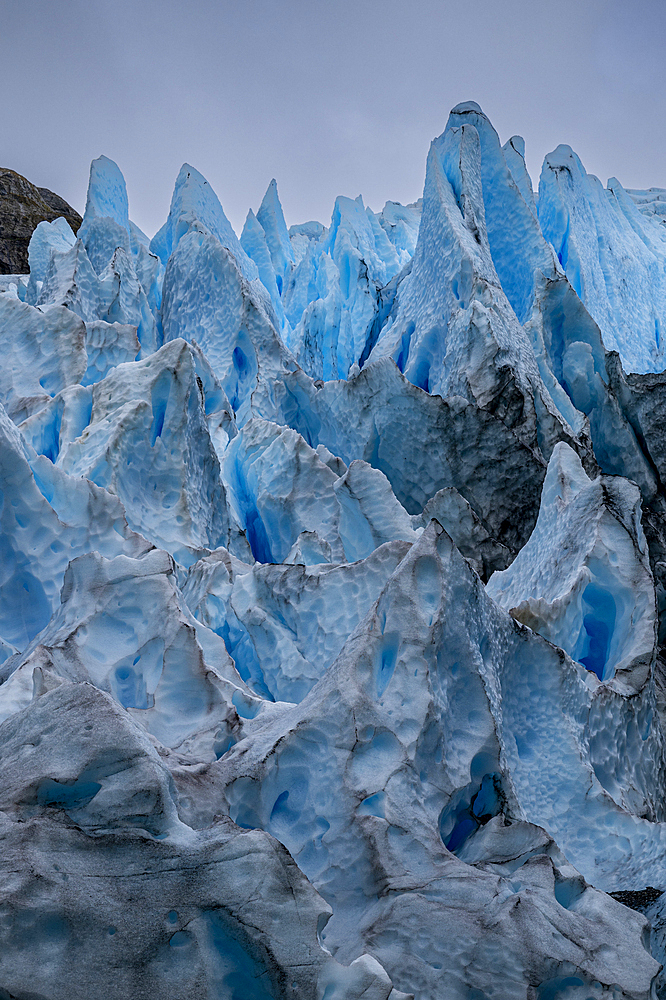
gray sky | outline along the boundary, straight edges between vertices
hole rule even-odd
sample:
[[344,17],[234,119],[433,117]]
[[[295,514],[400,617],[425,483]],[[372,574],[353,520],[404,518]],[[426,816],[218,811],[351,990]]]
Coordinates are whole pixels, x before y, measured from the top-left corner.
[[429,141],[444,130],[450,107],[465,99],[479,102],[504,141],[517,132],[526,138],[528,165],[536,188],[543,156],[561,142],[572,144],[588,170],[603,180],[615,174],[626,187],[666,186],[666,0],[373,0],[0,0],[0,163],[57,192],[83,212],[90,159],[103,153],[116,160],[126,175],[132,219],[151,236],[166,218],[174,181],[183,160],[190,162],[209,179],[239,234],[248,208],[257,208],[272,176],[276,177],[288,224],[314,218],[328,223],[336,194],[359,195],[377,211],[388,198],[408,203],[421,195]]

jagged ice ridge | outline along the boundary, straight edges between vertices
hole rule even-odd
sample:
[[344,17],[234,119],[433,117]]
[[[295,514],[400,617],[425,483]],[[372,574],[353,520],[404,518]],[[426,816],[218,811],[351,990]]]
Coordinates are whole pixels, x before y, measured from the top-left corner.
[[662,190],[631,191],[612,178],[605,189],[567,145],[547,155],[535,193],[518,135],[503,145],[478,104],[459,104],[429,151],[422,199],[374,212],[359,198],[337,198],[328,227],[316,221],[287,227],[274,180],[238,238],[206,178],[186,163],[178,175],[167,220],[151,241],[131,220],[123,173],[106,156],[93,161],[84,220],[76,237],[64,219],[38,224],[29,246],[30,273],[2,280],[0,308],[0,997],[18,1000],[187,1000],[610,1000],[666,997],[666,492],[666,196]]

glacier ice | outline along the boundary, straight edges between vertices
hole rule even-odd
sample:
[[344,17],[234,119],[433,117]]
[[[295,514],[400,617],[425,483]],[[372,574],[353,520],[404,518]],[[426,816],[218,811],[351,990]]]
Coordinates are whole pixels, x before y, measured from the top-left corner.
[[51,251],[66,252],[75,244],[76,238],[69,225],[64,218],[59,218],[50,223],[45,221],[38,224],[32,235],[29,246],[29,261],[30,267],[29,290],[28,294],[32,300],[36,298],[41,288],[36,282],[43,282],[50,264]]
[[[502,419],[461,396],[432,395],[411,384],[388,357],[369,363],[350,380],[330,381],[319,388],[298,371],[284,377],[292,405],[284,410],[288,422],[313,447],[323,445],[348,464],[359,458],[385,474],[398,500],[410,514],[419,515],[438,491],[452,486],[466,499],[491,536],[510,548],[518,548],[527,540],[534,524],[546,466],[542,456],[520,440]],[[404,448],[406,439],[419,443],[417,447]]]
[[85,321],[100,318],[101,301],[98,277],[89,259],[82,240],[78,239],[69,250],[51,252],[49,263],[42,286],[35,302],[38,307],[52,306],[58,304],[66,307]]
[[539,517],[530,539],[507,570],[494,574],[488,584],[488,592],[500,606],[560,647],[604,680],[620,675],[630,680],[638,674],[644,684],[655,644],[655,595],[645,537],[641,525],[640,491],[633,483],[618,477],[599,477],[591,483],[575,453],[562,442],[553,452],[543,487]]
[[0,1000],[88,1000],[92,996],[222,1000],[649,1000],[666,997],[666,421],[664,191],[602,187],[566,145],[547,155],[535,193],[519,135],[503,143],[477,103],[458,104],[428,154],[423,197],[374,211],[360,197],[337,196],[329,221],[287,224],[274,179],[237,237],[208,181],[187,163],[178,174],[165,225],[150,240],[133,222],[121,167],[104,155],[92,162],[84,222],[76,235],[62,219],[36,227],[29,248],[30,272],[0,281],[0,779]]
[[600,328],[607,348],[618,352],[626,369],[632,372],[662,371],[664,367],[663,314],[666,291],[666,233],[641,213],[616,179],[611,177],[606,190],[595,176],[587,174],[580,160],[569,146],[561,145],[546,157],[539,185],[538,213],[543,233],[556,250],[568,278]]
[[[456,852],[467,846],[494,816],[499,827],[533,821],[558,767],[564,776],[553,808],[580,806],[591,782],[603,796],[588,751],[577,766],[588,778],[580,780],[568,771],[590,737],[578,720],[570,688],[576,687],[580,702],[589,701],[586,671],[495,607],[442,528],[434,520],[396,569],[365,618],[317,686],[294,711],[277,717],[210,767],[218,787],[221,780],[231,816],[239,825],[259,826],[280,839],[335,912],[322,938],[328,947],[350,959],[370,941],[399,989],[405,986],[404,954],[392,948],[397,924],[426,941],[411,953],[410,967],[419,996],[438,996],[446,981],[452,995],[464,995],[464,989],[487,989],[500,945],[511,954],[513,939],[522,940],[511,923],[538,919],[509,904],[498,917],[475,927],[474,906],[481,912],[497,894],[497,874],[475,866],[495,858],[493,836],[468,869],[455,860]],[[564,858],[538,858],[550,877],[533,882],[520,865],[537,859],[528,846],[512,871],[514,895],[528,885],[537,897],[524,899],[551,926],[563,919],[585,919],[586,905],[563,907],[561,900],[587,892],[584,881]],[[530,672],[536,671],[551,694],[537,730],[525,733],[525,697],[529,700]],[[466,936],[479,955],[474,967],[447,949],[461,906],[465,910]],[[566,832],[566,815],[547,821],[589,867],[595,845]],[[592,980],[616,978],[621,972],[597,967],[581,970]],[[509,971],[517,957],[506,961],[502,995],[514,995]],[[470,894],[479,900],[469,910],[460,900]],[[589,811],[602,817],[606,806],[590,804]],[[604,827],[612,856],[612,828]],[[603,954],[617,961],[616,947]]]
[[[152,353],[157,347],[157,325],[147,295],[139,280],[130,254],[113,240],[106,246],[102,260],[106,262],[98,275],[82,241],[78,238],[70,250],[51,249],[48,269],[34,304],[43,310],[56,305],[65,306],[87,323],[100,320],[134,325],[143,353]],[[107,263],[107,252],[111,255]]]
[[272,179],[262,201],[256,217],[265,234],[266,242],[275,274],[278,291],[281,295],[291,270],[291,266],[294,260],[294,256],[282,208],[278,195],[276,180]]
[[3,362],[0,372],[0,401],[12,419],[20,421],[37,411],[59,392],[69,386],[77,384],[87,370],[86,333],[85,325],[71,309],[60,307],[41,310],[4,293],[0,298],[0,323],[5,334],[3,338]]
[[91,162],[90,173],[85,212],[80,230],[81,238],[87,233],[93,222],[99,219],[109,219],[118,226],[129,231],[129,204],[125,180],[117,164],[106,156],[101,156]]
[[166,265],[169,257],[192,226],[201,225],[226,249],[231,252],[245,278],[249,281],[258,279],[257,267],[245,252],[231,226],[215,193],[202,175],[188,164],[184,164],[177,178],[167,220],[162,228],[150,242],[150,248]]
[[385,299],[383,291],[410,260],[420,219],[420,210],[390,202],[379,215],[364,206],[362,196],[352,199],[340,196],[336,200],[329,228],[312,223],[291,229],[293,262],[283,294],[284,307],[291,329],[285,332],[289,344],[299,362],[312,377],[322,379],[346,377],[353,368],[366,360],[373,346],[392,300],[391,292]]
[[169,259],[164,277],[161,319],[165,343],[178,338],[191,339],[202,349],[234,409],[238,423],[242,424],[253,414],[270,419],[278,413],[279,399],[286,393],[281,386],[282,374],[298,368],[296,361],[280,339],[270,301],[258,294],[259,281],[247,282],[235,257],[215,236],[195,225],[181,240]]
[[502,289],[491,253],[485,219],[479,134],[473,126],[466,124],[448,129],[432,146],[428,160],[421,225],[411,269],[398,288],[389,317],[369,358],[391,357],[408,379],[423,390],[443,396],[460,396],[497,415],[524,443],[548,457],[556,440],[569,439],[584,452],[588,448],[582,425],[576,418],[566,419],[557,407],[541,377],[530,340]]
[[241,245],[248,255],[257,265],[260,280],[268,292],[272,305],[281,328],[286,333],[286,319],[280,290],[275,269],[266,237],[266,233],[251,209],[249,209],[240,240]]
[[[233,997],[263,1000],[275,996],[331,996],[401,1000],[381,965],[369,955],[345,968],[318,942],[318,928],[331,912],[279,843],[262,831],[243,831],[222,818],[212,832],[195,833],[178,819],[173,781],[165,762],[123,709],[91,684],[64,682],[5,722],[3,770],[14,779],[3,781],[3,891],[3,980],[7,995],[91,996],[104,984],[105,995],[115,1000],[137,995]],[[26,768],[15,766],[30,746]],[[36,879],[43,884],[37,897],[30,891]],[[102,849],[90,854],[93,843]]]
[[364,559],[347,564],[319,562],[312,565],[302,563],[238,565],[226,551],[220,550],[190,567],[182,594],[197,618],[222,637],[242,676],[253,689],[276,701],[300,702],[329,667],[410,547],[410,542],[399,541],[382,543]]
[[[144,361],[119,365],[92,388],[87,424],[67,441],[61,441],[55,464],[74,477],[82,476],[110,490],[123,502],[130,523],[153,542],[168,550],[185,566],[203,549],[242,546],[240,532],[228,510],[225,487],[220,475],[220,464],[207,427],[203,383],[197,372],[197,361],[191,348],[182,340],[172,341]],[[210,411],[226,401],[222,393],[211,393]]]
[[378,217],[378,221],[397,250],[401,267],[408,262],[413,255],[417,241],[422,209],[422,198],[410,205],[404,206],[397,202],[388,201]]
[[647,217],[657,217],[657,221],[663,222],[663,216],[666,216],[666,189],[658,188],[651,188],[642,190],[625,188],[626,192],[637,206],[640,212]]
[[57,605],[65,571],[70,560],[85,552],[97,550],[107,555],[137,555],[149,549],[149,543],[129,529],[122,504],[115,496],[83,479],[74,479],[64,475],[48,458],[39,455],[25,442],[17,428],[0,407],[0,468],[2,472],[2,504],[0,511],[2,538],[2,551],[0,595],[0,636],[14,647],[23,649],[48,622]]
[[[122,555],[109,560],[92,551],[71,561],[64,575],[60,607],[46,627],[31,642],[20,657],[6,664],[9,680],[1,688],[13,712],[32,700],[35,669],[61,680],[89,682],[108,693],[135,716],[141,727],[158,738],[162,745],[199,760],[218,756],[242,735],[243,720],[260,716],[267,703],[255,698],[239,677],[222,639],[198,623],[182,605],[174,581],[174,565],[167,553],[155,548],[136,560]],[[146,619],[142,609],[143,600],[153,606],[154,614]],[[3,701],[0,715],[11,715]]]
[[337,475],[307,443],[292,429],[255,418],[248,422],[226,451],[224,465],[224,478],[230,485],[232,507],[245,530],[255,559],[263,563],[283,563],[303,533],[315,533],[331,555],[324,561],[341,562],[363,559],[382,543],[394,539],[414,541],[417,535],[407,511],[396,498],[385,475],[362,460],[354,460],[342,475]]

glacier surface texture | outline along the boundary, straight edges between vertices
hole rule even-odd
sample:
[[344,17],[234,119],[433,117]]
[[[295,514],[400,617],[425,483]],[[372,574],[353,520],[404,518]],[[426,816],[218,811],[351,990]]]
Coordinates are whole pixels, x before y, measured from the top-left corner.
[[459,104],[429,151],[422,198],[374,212],[360,198],[337,197],[330,221],[287,225],[274,181],[237,236],[206,178],[186,163],[178,174],[167,220],[151,240],[131,221],[124,175],[106,156],[93,161],[84,219],[76,236],[63,218],[37,225],[29,246],[30,273],[2,278],[0,298],[0,1000],[653,1000],[666,997],[666,460],[666,191],[628,191],[614,178],[604,188],[567,145],[548,154],[535,191],[518,135],[503,144],[478,104]]

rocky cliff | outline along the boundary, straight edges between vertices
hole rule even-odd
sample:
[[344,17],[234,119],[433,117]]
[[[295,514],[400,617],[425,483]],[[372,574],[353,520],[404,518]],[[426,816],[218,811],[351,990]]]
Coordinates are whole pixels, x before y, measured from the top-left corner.
[[76,233],[81,223],[81,217],[63,198],[46,188],[38,188],[21,175],[10,169],[0,167],[0,274],[19,274],[28,272],[28,244],[35,227],[42,221],[52,221],[60,216],[64,217]]

